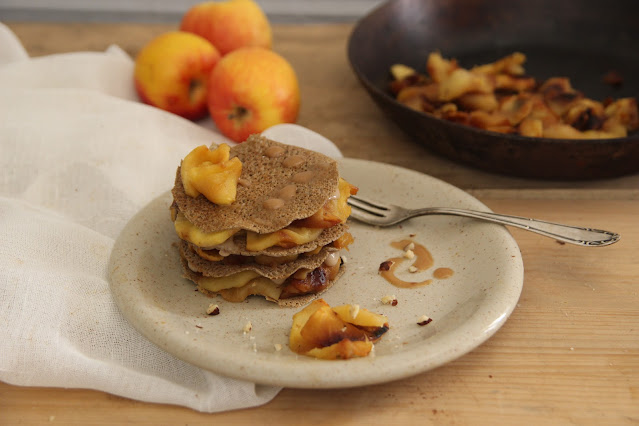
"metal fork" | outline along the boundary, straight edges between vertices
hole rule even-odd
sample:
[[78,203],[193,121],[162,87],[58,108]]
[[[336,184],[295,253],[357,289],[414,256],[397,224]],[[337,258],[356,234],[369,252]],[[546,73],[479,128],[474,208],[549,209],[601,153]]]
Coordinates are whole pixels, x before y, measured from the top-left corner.
[[606,246],[619,241],[620,235],[610,231],[572,226],[528,218],[456,208],[438,207],[432,207],[416,209],[408,209],[395,205],[386,205],[379,202],[363,198],[359,196],[349,196],[348,203],[352,208],[351,217],[367,224],[383,227],[393,225],[413,217],[427,215],[452,215],[473,218],[519,228],[530,231],[568,243],[583,246]]

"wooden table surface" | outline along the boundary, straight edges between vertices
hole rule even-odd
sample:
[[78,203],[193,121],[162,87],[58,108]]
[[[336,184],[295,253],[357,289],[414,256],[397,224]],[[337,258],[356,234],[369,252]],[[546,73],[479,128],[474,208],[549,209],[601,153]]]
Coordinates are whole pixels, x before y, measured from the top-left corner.
[[[524,289],[516,309],[505,325],[488,341],[470,353],[442,367],[405,380],[368,387],[340,390],[282,390],[274,400],[262,407],[215,414],[203,414],[181,407],[143,403],[95,391],[72,389],[25,388],[0,383],[0,424],[115,424],[127,422],[139,424],[235,424],[275,422],[283,424],[513,424],[518,423],[571,424],[637,424],[639,414],[639,175],[596,181],[570,182],[529,180],[489,174],[441,159],[405,137],[395,125],[386,120],[358,83],[347,63],[346,45],[352,24],[274,26],[274,49],[291,61],[299,76],[303,103],[298,123],[325,135],[339,146],[345,156],[387,162],[430,174],[468,191],[495,211],[617,231],[623,236],[619,243],[606,248],[579,248],[519,230],[511,230],[520,247],[525,265]],[[83,50],[103,50],[111,44],[118,44],[132,55],[156,35],[176,27],[172,25],[144,24],[56,24],[7,22],[32,56]]]

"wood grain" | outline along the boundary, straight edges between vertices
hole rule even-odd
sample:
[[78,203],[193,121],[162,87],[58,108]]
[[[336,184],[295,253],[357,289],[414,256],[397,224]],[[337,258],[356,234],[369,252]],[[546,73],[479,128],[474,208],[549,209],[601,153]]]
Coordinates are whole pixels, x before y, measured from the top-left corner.
[[285,389],[270,403],[258,408],[207,415],[176,406],[147,404],[93,391],[17,387],[0,383],[0,424],[51,424],[49,419],[62,424],[111,424],[129,421],[138,424],[207,424],[213,421],[225,424],[263,423],[265,419],[282,424],[513,424],[517,423],[570,424],[633,424],[639,420],[639,266],[636,261],[639,250],[639,229],[636,218],[639,213],[639,201],[557,200],[530,200],[482,199],[495,211],[613,230],[623,235],[620,243],[604,248],[583,248],[564,244],[520,230],[511,231],[521,249],[525,267],[525,284],[518,306],[506,324],[487,342],[472,352],[441,368],[400,381],[368,387],[342,390],[301,390]]

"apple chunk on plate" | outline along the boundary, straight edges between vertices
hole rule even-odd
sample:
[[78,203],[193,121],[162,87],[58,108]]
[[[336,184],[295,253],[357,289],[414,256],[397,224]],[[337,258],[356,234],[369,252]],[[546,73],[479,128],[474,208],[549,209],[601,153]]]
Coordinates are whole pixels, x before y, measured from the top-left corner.
[[356,305],[343,305],[332,309],[322,298],[313,302],[294,315],[289,340],[289,346],[294,352],[313,357],[333,360],[367,356],[373,348],[373,344],[389,329],[388,320],[385,316],[373,313],[365,309],[361,309]]

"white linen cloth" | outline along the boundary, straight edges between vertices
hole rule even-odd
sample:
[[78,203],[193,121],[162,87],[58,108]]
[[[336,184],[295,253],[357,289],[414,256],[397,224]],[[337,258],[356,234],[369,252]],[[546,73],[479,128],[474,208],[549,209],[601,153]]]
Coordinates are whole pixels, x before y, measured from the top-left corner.
[[[121,316],[109,290],[107,264],[114,241],[125,224],[146,203],[172,187],[175,169],[179,162],[194,146],[228,141],[214,130],[210,122],[199,125],[138,102],[132,84],[133,61],[120,49],[113,46],[103,53],[84,52],[29,59],[12,32],[0,23],[0,242],[0,380],[16,385],[85,388],[95,389],[142,401],[182,405],[202,412],[215,412],[259,405],[270,401],[281,389],[227,378],[185,363],[147,341]],[[329,141],[314,148],[329,155],[340,156],[339,150]],[[283,139],[295,133],[295,127],[288,132],[274,129]]]

